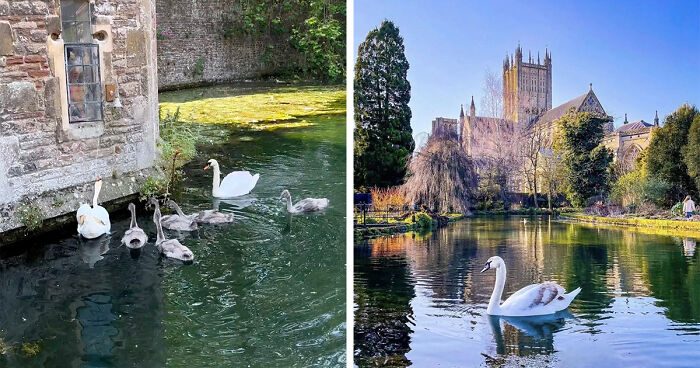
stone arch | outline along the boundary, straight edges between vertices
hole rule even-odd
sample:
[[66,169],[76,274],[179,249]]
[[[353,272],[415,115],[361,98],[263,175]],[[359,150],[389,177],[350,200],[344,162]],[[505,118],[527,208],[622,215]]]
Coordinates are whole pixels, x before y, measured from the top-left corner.
[[624,148],[622,154],[619,158],[620,163],[620,167],[623,174],[635,170],[635,160],[643,150],[640,145],[634,143]]

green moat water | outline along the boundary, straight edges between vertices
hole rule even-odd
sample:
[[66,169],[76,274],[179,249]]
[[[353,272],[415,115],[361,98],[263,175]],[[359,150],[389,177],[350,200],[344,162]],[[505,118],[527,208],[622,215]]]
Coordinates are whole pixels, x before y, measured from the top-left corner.
[[[410,233],[356,242],[354,247],[355,337],[355,363],[361,366],[434,366],[621,367],[695,367],[700,358],[700,253],[696,250],[699,239],[647,234],[532,217],[525,224],[520,216],[463,220],[428,235]],[[579,286],[583,289],[566,312],[551,318],[490,318],[485,312],[495,280],[495,272],[479,273],[485,261],[493,255],[500,255],[507,264],[507,277],[503,299],[526,285],[552,280],[570,290]]]
[[[189,265],[159,257],[153,243],[156,232],[149,212],[139,205],[138,223],[149,235],[150,241],[135,260],[119,240],[129,224],[125,213],[113,215],[111,236],[94,241],[80,241],[70,228],[66,236],[18,245],[27,251],[3,252],[0,261],[0,366],[161,367],[232,367],[345,366],[345,295],[345,115],[322,115],[305,118],[313,124],[307,127],[254,132],[238,130],[228,125],[203,125],[200,131],[206,141],[198,146],[199,156],[187,166],[181,206],[186,213],[217,207],[222,211],[235,213],[236,222],[228,226],[203,226],[195,233],[165,232],[169,236],[178,238],[195,253],[195,264]],[[258,184],[251,194],[231,201],[211,199],[212,173],[202,170],[209,158],[217,159],[224,174],[239,169],[261,174]],[[286,187],[294,198],[328,197],[331,207],[321,214],[288,217],[278,196]],[[21,349],[27,343],[39,345],[38,355],[28,356]]]

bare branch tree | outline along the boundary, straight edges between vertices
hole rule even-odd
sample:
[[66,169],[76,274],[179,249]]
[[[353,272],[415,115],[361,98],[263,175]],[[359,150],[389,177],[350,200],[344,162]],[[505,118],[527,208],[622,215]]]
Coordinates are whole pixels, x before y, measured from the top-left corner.
[[497,74],[488,69],[486,69],[484,76],[483,94],[480,102],[481,106],[480,107],[483,111],[483,116],[499,118],[503,118],[503,94],[501,77]]

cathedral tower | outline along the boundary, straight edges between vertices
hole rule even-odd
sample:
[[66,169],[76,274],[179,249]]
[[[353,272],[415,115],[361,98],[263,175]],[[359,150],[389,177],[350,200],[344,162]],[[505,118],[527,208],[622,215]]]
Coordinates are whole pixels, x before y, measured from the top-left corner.
[[535,63],[530,53],[527,62],[523,60],[522,50],[519,44],[513,56],[506,56],[503,65],[503,118],[520,123],[528,124],[533,122],[536,118],[552,108],[552,72],[551,55],[546,49],[543,63],[540,62],[539,52]]

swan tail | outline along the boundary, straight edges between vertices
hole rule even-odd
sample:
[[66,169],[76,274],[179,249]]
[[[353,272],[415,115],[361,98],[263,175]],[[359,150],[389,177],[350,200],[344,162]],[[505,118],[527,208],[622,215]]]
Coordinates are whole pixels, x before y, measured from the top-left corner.
[[580,293],[581,289],[580,287],[579,287],[574,290],[567,294],[566,294],[569,299],[572,300]]

